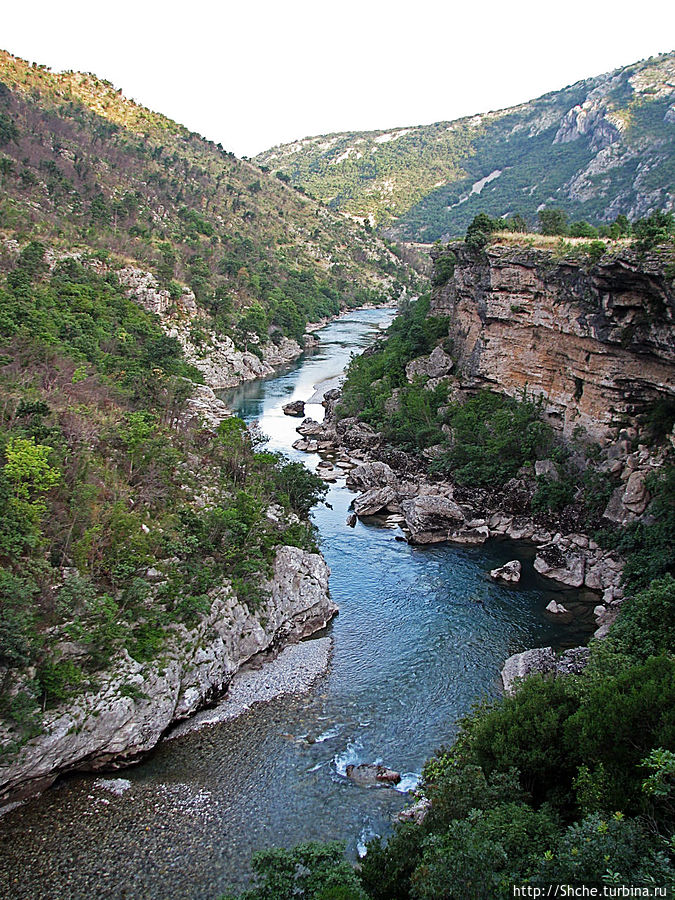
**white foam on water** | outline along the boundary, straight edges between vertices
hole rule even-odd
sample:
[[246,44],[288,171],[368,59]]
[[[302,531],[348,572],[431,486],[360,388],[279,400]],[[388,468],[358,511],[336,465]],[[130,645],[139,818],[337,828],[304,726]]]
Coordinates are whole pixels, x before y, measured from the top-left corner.
[[421,774],[409,772],[410,773],[402,773],[400,782],[396,785],[393,786],[395,790],[402,793],[407,793],[417,788],[421,779]]
[[337,774],[346,778],[346,767],[351,764],[358,765],[360,758],[360,751],[364,748],[359,740],[354,742],[349,742],[345,750],[342,754],[336,754],[333,761]]
[[367,850],[366,844],[372,839],[380,836],[370,825],[366,825],[361,831],[357,840],[356,847],[359,858],[363,858],[366,854]]
[[341,725],[337,725],[328,729],[317,736],[314,743],[321,743],[336,737],[339,735],[342,730],[343,726]]

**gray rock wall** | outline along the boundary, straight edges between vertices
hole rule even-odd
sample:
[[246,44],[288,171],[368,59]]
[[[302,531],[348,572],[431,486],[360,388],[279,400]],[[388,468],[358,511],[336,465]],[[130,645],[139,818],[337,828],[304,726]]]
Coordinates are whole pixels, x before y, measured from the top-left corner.
[[[154,747],[170,724],[188,717],[224,691],[239,667],[258,653],[292,643],[324,627],[338,610],[328,595],[329,569],[321,556],[292,547],[281,547],[277,552],[267,602],[253,612],[243,605],[226,584],[214,596],[210,611],[192,630],[177,624],[159,659],[139,664],[125,652],[99,678],[100,689],[95,693],[86,693],[55,709],[46,718],[44,732],[27,743],[13,760],[0,760],[0,799],[25,796],[45,788],[61,773],[75,769],[94,770],[109,766],[123,766]],[[11,736],[0,731],[0,742]]]

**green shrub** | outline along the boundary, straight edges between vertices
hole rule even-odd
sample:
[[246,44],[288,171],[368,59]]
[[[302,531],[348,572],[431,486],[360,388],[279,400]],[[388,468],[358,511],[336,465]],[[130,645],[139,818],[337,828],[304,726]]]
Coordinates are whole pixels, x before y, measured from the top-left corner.
[[625,818],[620,814],[607,817],[596,813],[588,816],[580,822],[569,826],[556,843],[555,849],[544,856],[533,882],[537,884],[582,884],[586,886],[597,885],[663,886],[672,884],[675,873],[665,854],[656,848],[654,838],[648,834],[639,822]]
[[301,896],[313,900],[368,900],[352,867],[344,857],[344,845],[336,842],[326,844],[308,843],[299,845],[292,849],[272,849],[261,851],[253,856],[252,861],[255,882],[254,886],[238,895],[238,900],[293,900]]
[[445,418],[452,432],[448,449],[433,462],[432,470],[451,475],[458,484],[478,486],[499,486],[515,475],[523,464],[546,456],[553,445],[553,430],[541,420],[541,405],[540,401],[519,400],[487,391],[483,391],[461,404],[452,404]]

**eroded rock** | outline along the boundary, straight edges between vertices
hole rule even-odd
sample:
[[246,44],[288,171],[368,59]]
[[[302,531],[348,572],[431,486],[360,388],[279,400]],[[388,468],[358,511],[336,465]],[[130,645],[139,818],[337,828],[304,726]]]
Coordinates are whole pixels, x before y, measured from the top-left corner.
[[520,581],[522,566],[519,560],[513,560],[506,563],[502,566],[494,569],[490,571],[490,575],[493,579],[510,583],[517,583]]

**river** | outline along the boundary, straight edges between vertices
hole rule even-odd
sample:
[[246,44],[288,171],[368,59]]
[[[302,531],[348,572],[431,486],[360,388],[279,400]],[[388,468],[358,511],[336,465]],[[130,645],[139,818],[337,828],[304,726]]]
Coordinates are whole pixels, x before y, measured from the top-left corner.
[[[401,789],[413,785],[427,756],[455,735],[457,719],[478,699],[498,693],[500,667],[508,655],[531,646],[570,646],[588,637],[587,617],[565,627],[551,622],[543,610],[555,592],[533,572],[529,549],[502,541],[471,549],[442,546],[415,548],[397,539],[398,531],[374,524],[345,525],[353,494],[338,482],[313,514],[331,572],[331,592],[341,611],[327,631],[334,638],[330,669],[308,694],[258,705],[237,719],[165,742],[142,764],[117,774],[131,783],[119,797],[95,785],[95,776],[70,776],[0,820],[0,896],[56,900],[101,898],[214,900],[229,887],[245,884],[250,855],[255,849],[315,839],[342,839],[354,858],[371,835],[388,833],[393,817],[409,800],[403,790],[359,787],[344,777],[347,763],[381,761],[404,774]],[[390,320],[391,310],[359,310],[318,331],[320,346],[273,378],[245,385],[225,398],[247,422],[257,420],[271,447],[314,467],[320,458],[290,450],[298,420],[284,416],[280,407],[292,399],[308,400],[316,385],[342,372],[352,353],[361,351]],[[517,588],[493,584],[486,572],[516,555],[524,562],[524,576]],[[306,413],[320,419],[323,407],[310,404]]]

